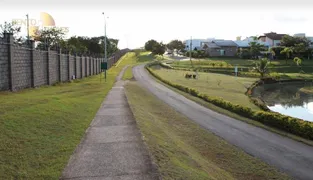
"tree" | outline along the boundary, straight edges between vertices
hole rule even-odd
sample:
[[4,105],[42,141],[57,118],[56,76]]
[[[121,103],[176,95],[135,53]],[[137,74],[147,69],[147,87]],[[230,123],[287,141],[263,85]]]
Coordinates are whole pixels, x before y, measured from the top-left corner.
[[159,43],[156,41],[152,39],[148,41],[145,43],[145,49],[148,51],[153,51],[153,50]]
[[304,45],[304,46],[308,47],[310,43],[310,41],[305,37],[294,37],[289,35],[285,35],[282,39],[281,42],[281,46],[289,47],[293,47],[297,44],[303,43]]
[[[56,42],[58,43],[54,43],[54,45],[47,46],[44,41],[37,46],[37,49],[44,49],[47,47],[54,48],[58,47],[66,51],[68,51],[72,53],[85,54],[89,53],[90,54],[103,56],[104,54],[104,44],[105,40],[104,36],[94,37],[74,36],[73,36],[66,40],[62,39],[61,39]],[[106,38],[107,44],[107,53],[108,57],[115,53],[118,49],[118,44],[119,40],[118,39]]]
[[12,33],[13,35],[13,40],[16,42],[21,42],[23,37],[19,36],[20,30],[21,32],[21,27],[19,26],[15,23],[14,22],[10,23],[5,21],[3,25],[2,23],[0,26],[1,30],[0,34],[3,38],[5,32],[6,33]]
[[298,57],[295,57],[293,60],[296,65],[300,68],[300,72],[304,72],[302,70],[302,65],[301,67],[302,63],[302,59]]
[[152,50],[152,53],[158,55],[162,55],[162,57],[165,52],[166,48],[166,47],[162,42],[160,43],[157,42],[157,45],[156,43]]
[[294,51],[299,55],[297,56],[301,56],[301,53],[303,53],[307,51],[308,47],[309,46],[304,43],[297,43],[299,44],[295,44],[294,49]]
[[178,51],[184,50],[185,46],[182,41],[178,40],[172,40],[171,42],[167,44],[167,48],[171,50],[175,50],[176,49]]
[[238,54],[240,58],[245,59],[250,59],[251,58],[251,54],[250,50],[246,49],[240,48]]
[[301,66],[302,62],[302,59],[298,57],[296,57],[292,60],[295,62],[297,66]]
[[260,75],[262,79],[266,73],[267,75],[268,71],[268,67],[269,63],[268,59],[264,58],[259,61],[261,62],[255,63],[254,71],[258,72]]
[[308,58],[306,59],[310,60],[311,55],[312,57],[313,49],[309,47],[307,50],[308,56]]
[[39,48],[44,47],[48,47],[55,48],[60,46],[60,42],[64,39],[65,33],[63,29],[61,28],[54,27],[54,28],[43,29],[41,30],[37,30],[37,32],[35,32],[35,38],[34,36],[35,41],[39,41],[40,43]]
[[117,51],[118,51],[118,44],[119,40],[110,38],[106,38],[103,36],[95,37],[87,37],[77,36],[79,37],[74,36],[67,40],[68,46],[69,48],[73,47],[75,52],[83,53],[87,53],[99,55],[104,55],[104,50],[105,44],[104,46],[105,39],[106,39],[107,47],[107,55],[110,56]]
[[270,50],[270,53],[273,60],[276,55],[276,53],[274,49],[272,47]]
[[250,47],[250,51],[251,55],[255,58],[259,55],[260,55],[260,53],[263,49],[264,51],[264,45],[261,44],[255,41],[253,41],[249,43]]
[[293,54],[293,48],[289,47],[286,47],[279,53],[287,55],[286,56],[286,63],[287,65],[287,60],[290,58],[291,54],[292,52]]
[[285,37],[284,35],[281,41],[281,45],[287,47],[293,47],[296,43],[296,39],[293,37],[289,35],[285,35]]
[[78,37],[74,36],[70,38],[67,41],[67,43],[71,52],[75,52],[86,53],[88,50],[87,44],[83,42],[84,39],[88,39],[83,37]]

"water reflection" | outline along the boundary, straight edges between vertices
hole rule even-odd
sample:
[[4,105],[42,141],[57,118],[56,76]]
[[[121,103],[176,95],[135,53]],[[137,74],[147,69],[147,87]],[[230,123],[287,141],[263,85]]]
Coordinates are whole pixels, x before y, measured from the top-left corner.
[[313,121],[313,94],[304,93],[300,89],[304,87],[308,87],[312,86],[312,83],[290,83],[286,84],[273,84],[260,86],[256,88],[253,93],[253,96],[259,97],[265,101],[269,108],[273,111],[279,112],[279,113],[299,118],[310,121]]

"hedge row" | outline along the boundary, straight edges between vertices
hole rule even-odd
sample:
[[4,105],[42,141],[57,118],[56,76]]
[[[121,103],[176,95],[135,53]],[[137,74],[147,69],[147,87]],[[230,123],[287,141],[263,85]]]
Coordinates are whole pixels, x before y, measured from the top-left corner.
[[192,88],[186,87],[182,85],[176,84],[162,78],[150,69],[151,64],[147,64],[146,68],[153,76],[165,83],[184,92],[188,93],[194,96],[202,99],[206,101],[215,105],[233,112],[237,114],[260,122],[266,125],[288,132],[302,137],[313,141],[313,122],[304,121],[300,119],[287,116],[277,113],[273,112],[257,111],[253,110],[250,108],[246,107],[226,101],[220,98],[214,98],[204,94],[201,94],[196,90]]
[[160,66],[167,69],[174,69],[171,65],[164,63],[160,62],[162,63],[159,63]]

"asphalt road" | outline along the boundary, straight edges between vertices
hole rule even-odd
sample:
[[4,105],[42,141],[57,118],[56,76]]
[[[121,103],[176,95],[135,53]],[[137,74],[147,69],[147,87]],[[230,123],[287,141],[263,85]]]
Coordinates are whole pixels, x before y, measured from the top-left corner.
[[208,130],[232,144],[242,149],[247,153],[259,158],[295,178],[296,179],[313,180],[313,147],[304,144],[279,135],[243,122],[220,114],[202,106],[194,102],[158,83],[152,78],[144,68],[144,65],[140,65],[133,68],[133,73],[136,80],[160,99],[171,106],[176,110]]

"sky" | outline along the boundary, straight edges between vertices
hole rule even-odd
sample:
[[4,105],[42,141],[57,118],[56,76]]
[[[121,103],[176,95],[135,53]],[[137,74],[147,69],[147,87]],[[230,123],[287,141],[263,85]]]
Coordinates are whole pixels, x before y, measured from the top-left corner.
[[[247,0],[222,0],[224,1],[200,0],[185,1],[179,0],[160,0],[156,1],[142,0],[90,0],[86,1],[72,0],[46,0],[45,2],[37,0],[0,0],[0,23],[14,19],[26,19],[26,14],[29,14],[30,19],[40,19],[40,12],[45,12],[51,15],[55,21],[57,27],[69,27],[68,36],[100,36],[104,35],[104,20],[103,11],[107,19],[107,37],[119,39],[119,48],[134,48],[143,47],[145,42],[152,39],[166,43],[174,39],[184,40],[192,38],[197,39],[216,38],[220,39],[235,40],[238,35],[244,38],[249,36],[262,35],[268,32],[284,33],[292,35],[296,33],[306,33],[307,36],[313,36],[313,5],[310,1],[300,0],[291,2],[280,0],[265,0],[254,2]],[[26,28],[24,28],[22,33],[26,34]]]

